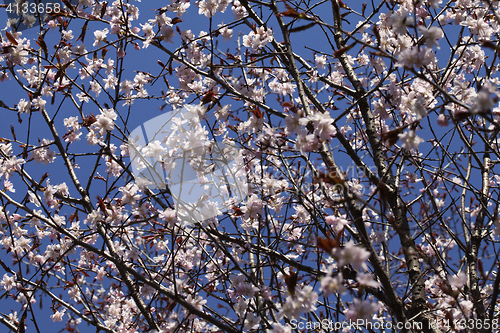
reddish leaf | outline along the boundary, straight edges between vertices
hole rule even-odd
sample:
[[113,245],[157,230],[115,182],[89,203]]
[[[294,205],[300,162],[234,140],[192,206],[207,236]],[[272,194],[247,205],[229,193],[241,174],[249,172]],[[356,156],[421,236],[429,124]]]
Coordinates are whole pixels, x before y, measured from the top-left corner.
[[306,25],[300,26],[295,28],[289,29],[289,33],[292,33],[306,30],[312,27],[317,23],[315,22],[313,22]]
[[318,177],[314,178],[316,182],[322,182],[327,183],[333,185],[340,185],[344,184],[344,183],[343,179],[334,171],[330,171],[332,172],[324,173],[320,173]]
[[64,16],[68,15],[66,14],[68,13],[61,8],[58,12],[54,11],[53,11],[49,13],[47,12],[46,14],[52,19]]
[[339,57],[343,54],[347,52],[348,51],[353,48],[356,43],[353,43],[349,45],[341,48],[337,50],[334,52],[334,56],[338,58]]
[[485,274],[482,261],[479,259],[478,258],[477,264],[478,270],[480,274],[482,279],[486,278],[485,277]]
[[286,3],[285,2],[285,6],[287,7],[287,10],[279,14],[279,16],[293,17],[294,18],[311,20],[315,20],[314,17],[313,17],[309,15],[304,12],[300,13]]
[[458,291],[459,290],[455,291],[448,285],[444,282],[440,282],[439,284],[439,288],[446,294],[455,298],[458,296]]
[[42,36],[39,36],[38,41],[37,39],[36,44],[40,46],[44,53],[46,59],[47,57],[48,59],[48,53],[47,46]]
[[373,32],[376,37],[378,45],[382,44],[381,43],[381,39],[379,31],[379,28],[375,25],[373,25],[373,29],[372,27]]
[[173,303],[168,304],[166,308],[164,308],[168,311],[172,311],[175,307],[178,304],[175,302],[171,302]]
[[178,23],[183,22],[183,20],[181,18],[177,17],[176,17],[172,19],[171,23],[174,25]]
[[454,332],[456,329],[455,324],[456,320],[453,315],[451,311],[447,310],[449,311],[445,311],[445,315],[446,323],[450,323],[450,327]]
[[299,12],[298,12],[289,5],[285,3],[285,5],[287,8],[287,10],[279,14],[282,16],[297,17],[300,15]]
[[203,97],[202,99],[202,103],[205,104],[212,102],[214,99],[215,101],[215,92],[213,90],[209,90]]
[[407,126],[400,127],[381,134],[381,139],[385,141],[388,141],[389,147],[393,146],[399,139],[399,134],[402,133],[403,133],[404,129],[409,125],[405,125]]
[[259,119],[263,117],[263,114],[258,106],[257,105],[254,109],[250,109],[250,111],[255,117]]
[[74,211],[76,212],[72,213],[68,219],[69,222],[73,222],[76,218],[77,222],[79,220],[78,217],[78,211]]
[[472,116],[472,113],[468,111],[459,111],[461,112],[456,112],[454,115],[454,119],[452,119],[456,122],[460,122],[466,119],[471,116]]
[[236,206],[233,206],[233,215],[238,217],[239,216],[245,215],[244,214],[240,208]]
[[496,44],[490,41],[484,40],[482,40],[481,42],[480,40],[480,44],[485,47],[496,51],[498,52],[500,51],[500,47]]
[[16,45],[18,45],[18,43],[12,34],[11,34],[7,31],[5,31],[6,36],[10,43]]
[[18,329],[18,333],[25,333],[25,321],[27,317],[27,308],[23,313],[23,314],[19,323]]
[[167,11],[168,11],[168,7],[167,6],[157,9],[159,11],[159,15],[161,15]]
[[240,58],[239,60],[237,57],[230,53],[226,53],[226,57],[227,59],[235,61],[240,62]]
[[105,59],[105,55],[107,54],[108,50],[107,48],[103,48],[102,51],[101,55],[101,59]]
[[90,114],[90,115],[82,119],[82,127],[86,127],[87,128],[93,124],[93,123],[97,121],[97,120],[93,114]]
[[65,84],[67,85],[58,86],[56,90],[56,92],[65,90],[66,89],[70,87],[72,85],[68,84]]
[[285,275],[285,281],[288,290],[291,295],[295,295],[295,290],[297,283],[298,278],[298,274],[297,272],[293,272],[288,275]]
[[97,198],[98,200],[98,205],[101,210],[101,211],[105,213],[106,211],[106,206],[104,200],[98,196]]
[[83,26],[81,32],[81,33],[77,39],[76,41],[81,40],[83,42],[84,42],[85,34],[86,36],[87,26],[89,21],[86,21]]
[[332,249],[335,248],[339,247],[339,242],[331,238],[317,238],[317,246],[322,249],[326,252],[329,253],[331,253]]
[[106,1],[105,3],[104,1],[103,6],[101,10],[101,13],[100,14],[101,18],[105,16],[103,15],[105,15],[108,3]]
[[50,174],[46,173],[43,175],[42,176],[38,184],[42,184],[49,176],[49,175]]

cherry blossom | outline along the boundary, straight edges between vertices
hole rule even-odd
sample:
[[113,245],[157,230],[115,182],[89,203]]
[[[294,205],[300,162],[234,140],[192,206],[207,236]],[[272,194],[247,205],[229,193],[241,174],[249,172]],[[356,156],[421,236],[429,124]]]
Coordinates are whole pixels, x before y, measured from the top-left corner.
[[341,294],[346,292],[348,290],[344,287],[343,282],[343,277],[341,273],[338,273],[335,277],[331,277],[329,273],[326,277],[325,277],[321,279],[321,290],[323,291],[323,295],[328,296],[333,293],[339,293]]
[[444,114],[440,114],[438,117],[437,121],[439,125],[444,127],[448,126],[449,122],[447,118]]
[[358,273],[356,277],[356,281],[360,283],[360,285],[368,287],[376,288],[380,287],[381,283],[377,281],[373,280],[373,276],[370,274]]
[[406,149],[418,149],[419,146],[424,140],[418,136],[416,134],[414,130],[408,130],[403,133],[399,134],[399,137],[402,142],[402,147]]
[[359,320],[366,322],[371,321],[371,318],[374,313],[379,310],[380,306],[376,303],[371,302],[366,300],[362,300],[354,299],[353,304],[349,306],[349,308],[346,312],[346,318],[351,321],[355,322]]
[[66,309],[61,310],[63,311],[56,311],[52,316],[51,314],[51,319],[55,322],[64,320],[63,319],[63,317],[66,311]]
[[454,276],[450,276],[449,279],[450,284],[458,288],[462,288],[467,282],[467,277],[465,273],[464,272],[460,272],[458,275]]
[[348,264],[353,265],[354,269],[359,270],[360,268],[367,269],[366,261],[369,257],[370,253],[361,247],[357,246],[352,240],[345,244],[343,248],[334,248],[332,252],[332,256],[338,261],[338,265],[341,266]]
[[21,99],[18,104],[18,106],[19,112],[24,113],[29,113],[30,111],[31,106],[31,102],[24,100],[26,99]]
[[328,216],[325,218],[325,222],[330,225],[332,225],[335,230],[338,231],[342,230],[344,227],[346,225],[350,222],[347,220],[345,215],[337,216],[335,216],[331,215],[333,216]]
[[243,36],[243,45],[250,48],[252,52],[256,52],[263,47],[272,40],[273,32],[271,29],[265,29],[264,27],[260,27],[256,32],[252,31],[247,35]]
[[393,27],[394,32],[397,34],[404,34],[406,31],[407,27],[412,25],[414,21],[407,11],[403,10],[398,13],[394,13],[390,16],[388,21]]
[[298,319],[301,313],[305,312],[314,311],[316,308],[316,303],[318,299],[318,295],[311,286],[305,286],[296,292],[296,297],[288,296],[282,310],[280,311],[279,316],[285,316],[291,319]]
[[427,47],[431,48],[435,45],[439,50],[439,45],[438,40],[442,38],[443,38],[444,35],[441,29],[435,26],[430,28],[429,29],[423,26],[419,26],[418,29],[422,36],[425,42]]
[[3,278],[1,282],[0,280],[0,284],[6,291],[10,291],[12,288],[16,287],[16,276],[14,275],[10,275],[6,273],[6,274],[3,275]]
[[49,147],[52,142],[46,139],[43,139],[40,144],[42,145],[38,148],[33,150],[31,157],[34,158],[34,159],[37,164],[41,162],[45,165],[49,163],[53,163],[56,157],[56,152],[49,149]]
[[96,117],[97,121],[92,125],[102,134],[104,134],[104,132],[113,130],[114,128],[114,122],[112,121],[116,120],[117,116],[114,110],[110,109],[106,110],[101,110],[101,114]]

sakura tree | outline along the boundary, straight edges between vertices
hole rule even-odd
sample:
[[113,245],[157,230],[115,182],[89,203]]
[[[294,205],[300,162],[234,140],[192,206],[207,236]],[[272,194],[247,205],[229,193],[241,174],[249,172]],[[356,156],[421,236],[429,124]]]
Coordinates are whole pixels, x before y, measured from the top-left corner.
[[500,19],[498,0],[403,0],[339,1],[213,0],[156,2],[75,0],[50,3],[18,0],[2,5],[2,10],[16,11],[1,32],[0,70],[2,119],[0,145],[1,208],[0,217],[2,280],[0,322],[11,332],[40,332],[52,321],[68,332],[205,332],[388,331],[413,332],[496,331],[499,325],[499,298],[500,174],[498,169],[500,120],[498,70]]

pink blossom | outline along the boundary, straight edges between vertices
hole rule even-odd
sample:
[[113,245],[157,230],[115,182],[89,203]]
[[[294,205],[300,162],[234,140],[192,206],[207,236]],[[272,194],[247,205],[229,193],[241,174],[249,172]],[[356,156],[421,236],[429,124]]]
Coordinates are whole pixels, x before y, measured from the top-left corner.
[[52,315],[50,316],[54,323],[55,322],[59,322],[63,320],[63,317],[66,311],[66,309],[61,310],[63,311],[57,311]]
[[191,304],[194,308],[200,311],[203,311],[203,305],[204,305],[208,302],[200,296],[194,295],[196,296],[190,295],[187,296],[186,301]]
[[338,216],[334,215],[328,216],[325,218],[325,222],[333,227],[335,231],[339,231],[343,229],[345,225],[349,224],[349,222],[346,218],[346,215],[345,214]]
[[266,30],[264,27],[259,27],[256,32],[252,31],[247,35],[243,36],[243,45],[251,48],[252,52],[256,52],[263,47],[273,39],[273,32],[270,28]]
[[97,121],[92,125],[102,134],[107,131],[110,131],[114,129],[114,123],[113,121],[118,117],[113,109],[104,110],[103,108],[100,115],[96,116]]
[[367,287],[376,288],[380,287],[381,283],[377,281],[374,280],[372,274],[358,273],[357,272],[356,281],[360,283],[360,285]]
[[363,269],[367,269],[366,261],[370,256],[370,252],[359,246],[356,246],[354,242],[350,240],[341,248],[334,248],[332,251],[332,255],[338,262],[338,266],[341,267],[347,264],[352,265],[355,270]]
[[173,43],[173,39],[175,36],[175,30],[171,27],[167,26],[163,26],[161,29],[162,36],[164,41]]
[[482,12],[478,11],[477,15],[480,17],[476,18],[468,15],[465,21],[460,23],[462,25],[467,27],[471,30],[472,34],[478,35],[481,39],[489,39],[489,38],[493,32],[493,30],[490,26],[484,19],[485,18],[481,17]]
[[282,309],[279,314],[279,317],[285,316],[291,319],[298,319],[301,313],[306,312],[314,311],[316,308],[316,303],[318,299],[318,294],[314,291],[312,286],[306,286],[297,290],[296,291],[296,297],[288,296],[284,305]]
[[137,193],[139,192],[139,189],[136,184],[130,183],[124,187],[120,187],[120,191],[122,192],[122,196],[121,201],[122,201],[122,205],[128,204],[135,205],[137,201],[141,198],[141,194]]
[[315,59],[316,65],[317,67],[322,69],[325,68],[326,60],[327,62],[326,56],[322,55],[315,55]]
[[63,39],[68,40],[69,40],[73,39],[74,35],[73,37],[73,31],[71,30],[63,30],[61,33],[63,37]]
[[16,276],[14,275],[10,275],[7,273],[6,272],[3,276],[3,278],[1,282],[0,280],[0,285],[3,286],[6,291],[10,291],[12,288],[16,287]]
[[345,313],[346,319],[354,322],[360,320],[367,322],[371,320],[372,315],[380,309],[380,305],[376,303],[373,303],[367,300],[360,300],[355,298],[353,302],[349,307],[349,308]]
[[24,100],[26,99],[21,99],[18,104],[18,109],[20,113],[29,113],[30,111],[31,106],[31,102]]
[[279,323],[274,323],[272,324],[273,328],[272,333],[292,333],[292,327],[287,324],[283,325],[282,325]]
[[409,12],[402,10],[404,11],[397,12],[392,14],[389,19],[390,24],[392,24],[395,33],[399,34],[403,34],[406,33],[407,27],[412,25],[413,23],[413,17],[409,16]]
[[93,44],[94,48],[96,46],[100,47],[102,42],[105,40],[109,32],[110,31],[106,28],[102,30],[98,30],[94,31],[94,34],[95,40]]
[[414,130],[409,130],[398,135],[400,140],[402,141],[402,148],[409,149],[407,150],[415,149],[415,150],[419,148],[420,143],[424,142],[424,140],[418,136],[416,135]]
[[49,149],[50,145],[54,142],[46,139],[43,139],[40,144],[40,147],[32,151],[31,157],[34,158],[36,164],[40,163],[41,161],[45,166],[49,163],[53,163],[56,157],[56,152]]
[[327,297],[332,294],[335,293],[344,294],[347,290],[343,284],[343,278],[342,273],[338,273],[336,276],[332,277],[329,269],[329,274],[321,279],[321,289],[323,293],[324,296]]
[[464,272],[460,272],[460,273],[454,276],[450,276],[448,277],[449,283],[453,286],[458,288],[462,288],[467,282],[467,276]]
[[444,1],[442,0],[429,0],[429,2],[434,9],[438,9],[440,4]]
[[427,47],[431,48],[435,45],[439,50],[439,45],[438,40],[442,38],[443,38],[444,35],[441,29],[437,27],[433,27],[427,28],[423,26],[419,26],[418,29],[422,36],[427,46]]
[[440,114],[438,117],[437,121],[439,125],[444,127],[448,126],[449,122],[448,123],[448,119],[444,114]]
[[430,53],[430,49],[423,47],[411,47],[413,48],[406,49],[401,52],[398,57],[398,61],[397,66],[402,66],[408,68],[416,67],[419,68],[429,65],[431,61]]
[[244,325],[243,329],[247,331],[258,329],[260,325],[260,322],[261,318],[257,316],[258,317],[255,317],[252,315],[249,316],[248,315],[244,322]]

